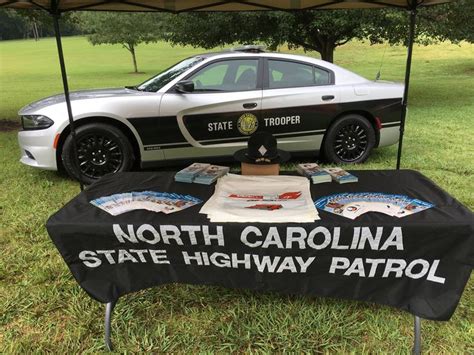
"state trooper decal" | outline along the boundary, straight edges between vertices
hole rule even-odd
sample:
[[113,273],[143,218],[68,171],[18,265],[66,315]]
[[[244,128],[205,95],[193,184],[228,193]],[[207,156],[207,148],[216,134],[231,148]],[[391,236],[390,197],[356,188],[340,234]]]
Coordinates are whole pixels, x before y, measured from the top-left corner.
[[250,135],[254,133],[257,130],[258,126],[258,121],[257,117],[253,114],[249,113],[243,113],[238,119],[237,123],[237,127],[240,133],[244,135]]
[[291,115],[293,116],[272,117],[266,117],[263,119],[266,127],[277,126],[284,125],[282,126],[289,125],[297,125],[301,124],[301,117],[298,115]]

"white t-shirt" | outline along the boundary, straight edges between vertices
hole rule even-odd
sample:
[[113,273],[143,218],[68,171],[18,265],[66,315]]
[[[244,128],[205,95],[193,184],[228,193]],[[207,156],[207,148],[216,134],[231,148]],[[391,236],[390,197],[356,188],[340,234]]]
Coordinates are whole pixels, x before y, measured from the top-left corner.
[[295,176],[245,176],[229,174],[218,180],[214,194],[201,209],[200,213],[207,214],[212,222],[250,222],[273,223],[309,223],[319,219],[317,211],[312,200],[309,186],[310,182],[307,178]]

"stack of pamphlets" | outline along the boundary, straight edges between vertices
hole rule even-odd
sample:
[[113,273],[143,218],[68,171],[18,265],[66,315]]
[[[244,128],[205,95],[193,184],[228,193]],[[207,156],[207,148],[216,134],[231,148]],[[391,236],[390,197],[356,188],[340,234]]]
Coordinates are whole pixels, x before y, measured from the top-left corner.
[[228,167],[213,165],[208,166],[205,170],[201,171],[195,176],[194,183],[204,184],[209,185],[213,183],[220,177],[225,175],[229,172],[230,168]]
[[349,183],[358,181],[357,177],[338,167],[333,167],[335,168],[325,168],[324,170],[330,174],[333,180],[340,184]]
[[167,214],[179,211],[193,206],[202,202],[202,200],[189,195],[184,195],[172,193],[165,193],[153,191],[143,191],[139,192],[130,192],[101,197],[90,201],[91,204],[105,211],[114,216],[127,212],[135,210],[143,209],[155,212],[161,212]]
[[204,184],[209,185],[213,183],[220,177],[226,175],[229,171],[228,167],[213,165],[202,163],[193,163],[193,164],[182,170],[176,173],[175,177],[175,181],[181,182],[194,183]]
[[184,169],[181,170],[175,174],[175,181],[191,183],[195,178],[198,174],[206,169],[210,166],[210,164],[200,163],[193,163],[193,164]]
[[313,184],[317,184],[322,183],[329,182],[333,181],[331,175],[322,168],[316,163],[304,163],[297,165],[297,172],[302,175],[307,177],[311,180]]
[[310,192],[308,179],[296,176],[245,176],[229,174],[219,179],[216,185],[214,194],[201,209],[200,213],[207,214],[210,221],[219,223],[226,222],[294,223],[309,223],[319,219],[318,213],[312,201]]
[[413,199],[405,195],[399,195],[371,192],[360,192],[358,193],[341,193],[323,197],[315,201],[315,206],[319,209],[345,217],[354,219],[363,214],[369,212],[377,212],[400,218],[409,215],[428,209],[434,206],[433,204],[416,199]]

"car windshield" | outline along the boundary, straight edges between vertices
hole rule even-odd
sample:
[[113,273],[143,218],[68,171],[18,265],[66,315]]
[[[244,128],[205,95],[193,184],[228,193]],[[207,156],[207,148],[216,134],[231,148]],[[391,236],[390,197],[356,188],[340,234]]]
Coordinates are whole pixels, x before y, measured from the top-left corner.
[[164,86],[169,83],[177,77],[204,59],[203,57],[193,57],[184,60],[173,66],[167,69],[155,76],[149,79],[136,87],[137,90],[151,92],[155,92],[159,90]]

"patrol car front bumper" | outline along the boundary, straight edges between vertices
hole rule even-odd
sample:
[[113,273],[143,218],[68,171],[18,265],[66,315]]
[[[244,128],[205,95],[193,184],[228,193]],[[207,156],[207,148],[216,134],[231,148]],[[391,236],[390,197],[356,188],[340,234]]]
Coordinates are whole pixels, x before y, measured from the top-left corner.
[[56,151],[54,147],[54,141],[55,133],[53,129],[46,129],[42,130],[26,130],[18,132],[18,141],[21,152],[20,162],[26,165],[47,170],[57,170]]

